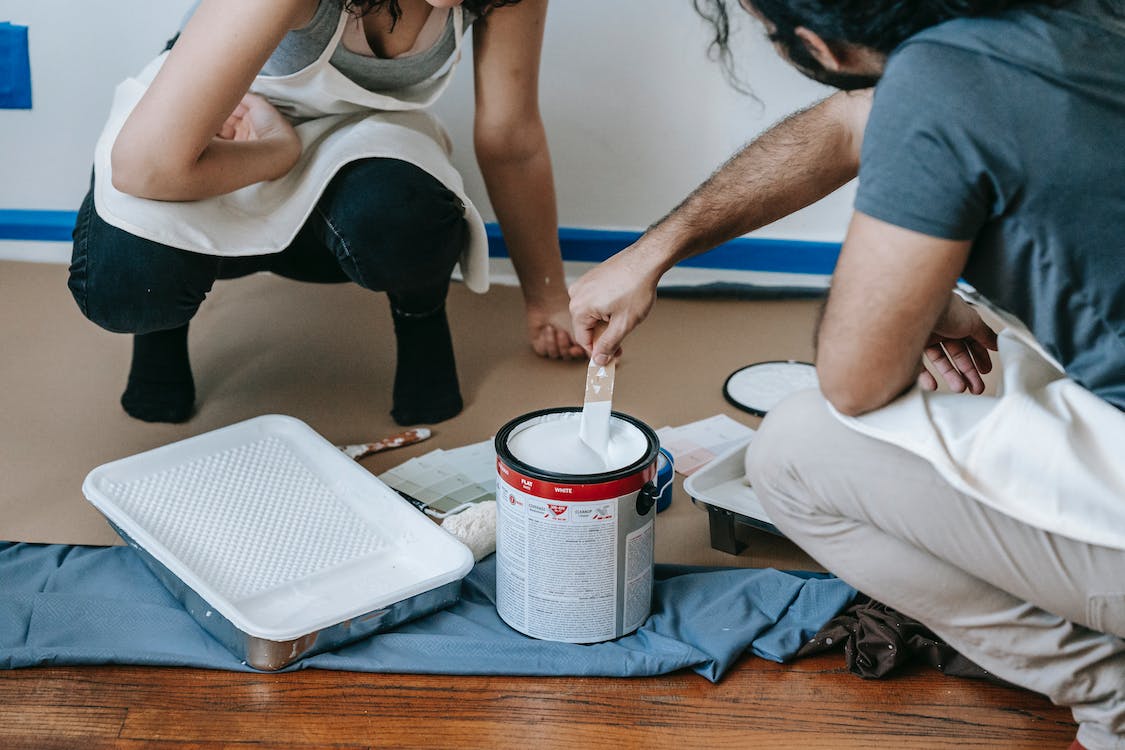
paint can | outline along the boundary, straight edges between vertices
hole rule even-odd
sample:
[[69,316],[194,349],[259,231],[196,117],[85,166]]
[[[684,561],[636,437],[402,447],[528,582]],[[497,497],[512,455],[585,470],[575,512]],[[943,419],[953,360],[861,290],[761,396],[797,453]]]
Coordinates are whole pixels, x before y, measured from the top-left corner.
[[581,408],[565,407],[536,411],[510,421],[496,434],[497,474],[497,609],[501,618],[515,630],[535,638],[572,643],[592,643],[614,639],[638,629],[651,613],[658,440],[654,431],[639,420],[618,412],[612,412],[609,469],[604,462],[593,472],[567,441],[572,433],[576,441]]

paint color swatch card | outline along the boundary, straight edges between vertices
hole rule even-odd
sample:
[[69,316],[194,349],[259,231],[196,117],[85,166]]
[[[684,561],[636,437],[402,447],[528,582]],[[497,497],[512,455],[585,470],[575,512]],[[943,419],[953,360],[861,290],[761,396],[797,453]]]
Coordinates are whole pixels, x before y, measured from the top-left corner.
[[657,431],[661,446],[673,454],[676,471],[685,476],[690,475],[738,442],[745,439],[753,433],[752,429],[723,414],[719,414],[709,418],[677,427],[664,427]]
[[496,457],[492,439],[452,450],[436,450],[412,459],[379,475],[379,479],[394,489],[415,499],[434,515],[443,516],[466,505],[494,499],[496,482]]

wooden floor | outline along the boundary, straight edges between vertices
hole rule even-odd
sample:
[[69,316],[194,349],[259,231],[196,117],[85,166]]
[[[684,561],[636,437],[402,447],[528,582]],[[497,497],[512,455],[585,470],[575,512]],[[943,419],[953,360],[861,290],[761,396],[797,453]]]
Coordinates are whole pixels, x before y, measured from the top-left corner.
[[844,671],[840,654],[829,654],[782,666],[749,656],[717,686],[692,673],[645,679],[449,677],[356,674],[311,670],[276,676],[159,668],[44,668],[0,672],[0,747],[5,750],[67,748],[161,748],[278,747],[533,748],[537,750],[600,748],[825,748],[1066,748],[1075,731],[1068,712],[1033,694],[981,682],[950,678],[924,668],[890,680],[864,681]]

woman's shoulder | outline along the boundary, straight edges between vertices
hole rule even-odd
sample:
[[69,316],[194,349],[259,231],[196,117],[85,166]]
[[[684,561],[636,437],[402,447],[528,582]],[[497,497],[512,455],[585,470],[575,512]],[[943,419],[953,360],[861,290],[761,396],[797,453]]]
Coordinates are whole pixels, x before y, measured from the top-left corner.
[[305,68],[320,56],[331,41],[344,8],[344,0],[308,0],[316,3],[315,11],[306,25],[291,31],[286,35],[263,67],[262,74],[276,76],[287,75]]

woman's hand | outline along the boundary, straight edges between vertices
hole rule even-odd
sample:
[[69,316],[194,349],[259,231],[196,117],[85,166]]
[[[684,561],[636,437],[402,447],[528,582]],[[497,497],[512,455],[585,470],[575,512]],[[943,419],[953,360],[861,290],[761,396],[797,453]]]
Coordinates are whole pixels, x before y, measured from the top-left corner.
[[540,356],[552,359],[572,360],[585,358],[585,350],[575,342],[571,327],[571,320],[566,297],[562,296],[557,300],[549,302],[527,302],[526,307],[526,317],[529,340],[534,351]]
[[599,364],[606,364],[620,353],[620,345],[624,338],[647,317],[655,301],[656,289],[662,270],[639,252],[639,246],[635,245],[614,256],[585,274],[570,289],[570,309],[576,341]]
[[[975,395],[983,394],[985,387],[982,376],[992,371],[992,364],[988,351],[997,351],[997,335],[983,320],[977,311],[957,295],[953,293],[946,308],[935,325],[924,354],[954,393],[961,393],[967,391]],[[937,389],[938,383],[933,374],[924,369],[918,376],[918,383],[921,388],[932,391]]]
[[300,151],[300,142],[295,130],[285,117],[261,95],[247,93],[221,127],[217,135],[220,139],[239,142],[262,141],[275,141]]

